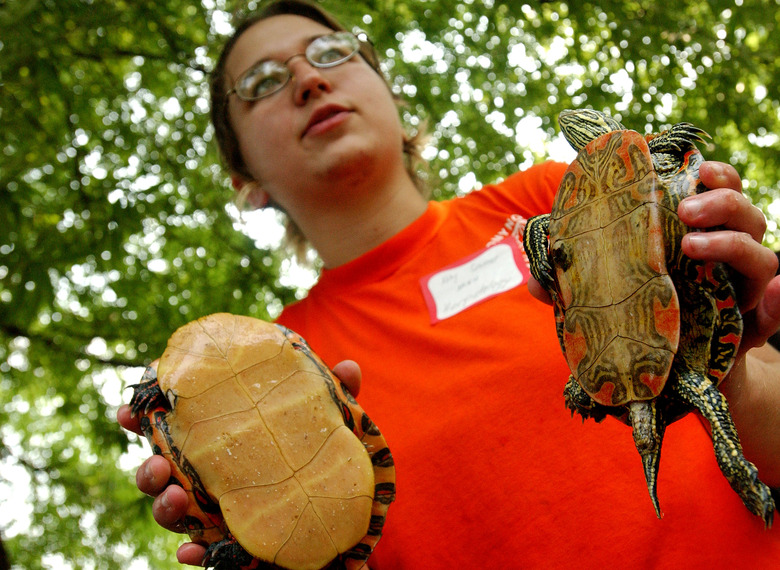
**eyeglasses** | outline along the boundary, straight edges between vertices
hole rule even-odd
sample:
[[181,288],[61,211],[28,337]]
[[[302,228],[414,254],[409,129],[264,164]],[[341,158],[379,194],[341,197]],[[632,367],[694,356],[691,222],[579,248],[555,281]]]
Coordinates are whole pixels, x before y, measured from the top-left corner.
[[295,57],[304,56],[310,65],[317,68],[328,68],[340,65],[351,59],[360,49],[361,45],[359,40],[352,33],[341,31],[315,38],[306,48],[304,53],[293,55],[284,62],[269,60],[259,62],[240,75],[233,88],[228,91],[226,97],[234,93],[241,99],[248,102],[257,100],[271,95],[283,89],[293,76],[287,65]]

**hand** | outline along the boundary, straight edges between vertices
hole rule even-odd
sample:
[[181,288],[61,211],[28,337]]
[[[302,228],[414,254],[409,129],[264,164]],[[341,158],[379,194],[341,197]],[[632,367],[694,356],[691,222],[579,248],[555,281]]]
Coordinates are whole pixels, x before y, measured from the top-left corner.
[[719,230],[690,233],[684,236],[682,243],[683,252],[691,258],[725,262],[736,271],[736,284],[739,304],[744,320],[744,332],[740,351],[741,355],[751,348],[762,345],[780,326],[780,277],[775,276],[778,264],[776,254],[761,244],[766,227],[765,215],[741,193],[741,179],[734,168],[726,164],[709,161],[700,166],[700,176],[703,183],[710,191],[682,200],[677,213],[683,222],[694,228],[708,228],[719,226]]
[[532,296],[538,300],[549,305],[552,305],[552,298],[548,292],[543,288],[535,278],[530,277],[528,284],[528,289]]
[[[136,484],[140,491],[155,498],[153,504],[153,515],[156,522],[162,527],[174,532],[184,532],[182,519],[186,512],[188,499],[185,491],[177,485],[166,486],[171,474],[170,466],[167,460],[160,456],[154,455],[142,463],[136,474]],[[358,364],[347,359],[333,367],[333,371],[347,388],[355,398],[359,393],[361,381],[361,372]],[[201,566],[206,550],[203,546],[193,543],[184,543],[177,551],[178,563]],[[132,416],[129,405],[122,405],[117,412],[117,421],[123,428],[142,436],[138,417]],[[156,368],[157,360],[151,364]]]

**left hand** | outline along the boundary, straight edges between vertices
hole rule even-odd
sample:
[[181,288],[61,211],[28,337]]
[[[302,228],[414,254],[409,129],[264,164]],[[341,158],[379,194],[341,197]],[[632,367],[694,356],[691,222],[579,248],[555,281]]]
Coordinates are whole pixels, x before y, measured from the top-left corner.
[[[143,462],[136,472],[136,483],[140,491],[155,498],[152,509],[154,519],[162,527],[175,532],[183,532],[182,518],[186,513],[188,502],[188,496],[181,487],[170,483],[171,467],[167,460],[157,455],[152,455]],[[345,360],[333,366],[332,370],[339,378],[354,398],[359,394],[362,376],[359,365],[352,360]],[[181,545],[177,552],[178,563],[201,567],[207,549],[201,545],[189,542]],[[118,409],[117,416],[118,423],[127,430],[143,436],[140,424],[140,417],[133,415],[130,406],[124,405]],[[154,361],[151,365],[156,367],[158,361]]]
[[754,206],[741,190],[741,180],[737,172],[732,166],[720,162],[708,161],[701,165],[699,173],[702,182],[710,191],[684,199],[678,209],[678,215],[683,222],[692,227],[705,229],[718,226],[717,230],[705,232],[692,232],[683,237],[682,251],[691,258],[725,262],[736,272],[735,279],[739,305],[744,321],[744,331],[740,351],[741,356],[751,348],[763,345],[769,337],[780,328],[780,277],[775,276],[778,266],[777,255],[761,244],[766,228],[766,220],[761,210]]

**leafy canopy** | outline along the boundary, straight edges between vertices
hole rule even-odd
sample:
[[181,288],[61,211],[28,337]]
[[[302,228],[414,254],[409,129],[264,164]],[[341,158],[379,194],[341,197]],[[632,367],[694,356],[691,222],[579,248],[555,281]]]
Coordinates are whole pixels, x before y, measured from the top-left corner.
[[[291,264],[273,243],[258,242],[242,230],[233,209],[225,206],[233,194],[217,158],[208,121],[207,76],[239,3],[226,0],[183,1],[10,0],[0,4],[0,451],[3,465],[0,527],[16,567],[37,568],[57,563],[79,568],[114,568],[145,560],[154,568],[176,567],[173,552],[179,540],[152,523],[150,501],[136,490],[134,480],[138,442],[120,431],[113,418],[118,405],[130,395],[121,388],[140,379],[140,367],[161,353],[169,333],[187,321],[221,310],[268,318],[301,293],[289,277]],[[779,197],[779,0],[652,3],[623,0],[500,2],[492,0],[328,0],[322,5],[368,33],[385,57],[394,90],[409,103],[401,112],[411,129],[427,122],[432,135],[427,175],[438,199],[460,194],[541,160],[561,146],[554,119],[561,109],[582,106],[607,109],[636,131],[655,131],[684,119],[704,128],[714,137],[706,156],[734,164],[744,177],[744,191],[770,215],[767,243],[777,247],[780,236],[770,205]],[[29,495],[19,517],[9,513],[9,473]]]

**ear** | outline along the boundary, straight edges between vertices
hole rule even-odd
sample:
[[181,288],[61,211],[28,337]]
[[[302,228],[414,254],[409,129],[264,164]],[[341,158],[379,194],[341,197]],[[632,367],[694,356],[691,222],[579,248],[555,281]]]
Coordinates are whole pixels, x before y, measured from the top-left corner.
[[260,186],[258,182],[251,180],[247,180],[239,174],[231,173],[231,183],[235,190],[240,194],[244,194],[245,201],[255,209],[261,209],[267,206],[270,200],[268,195]]

